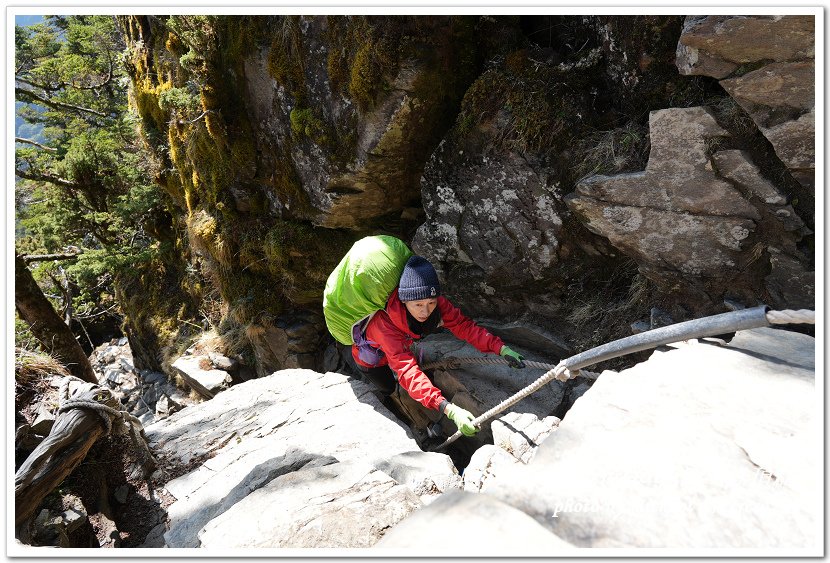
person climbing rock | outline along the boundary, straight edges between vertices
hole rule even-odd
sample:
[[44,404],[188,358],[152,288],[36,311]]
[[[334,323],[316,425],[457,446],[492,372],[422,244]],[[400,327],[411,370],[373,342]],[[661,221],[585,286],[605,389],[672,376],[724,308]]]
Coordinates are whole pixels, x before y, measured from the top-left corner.
[[391,294],[384,309],[373,316],[366,326],[363,337],[352,346],[352,355],[368,380],[387,396],[391,395],[399,384],[412,398],[428,409],[436,410],[449,418],[465,436],[472,436],[479,431],[472,423],[474,416],[468,411],[448,401],[422,370],[411,349],[413,342],[444,327],[457,337],[466,341],[482,352],[502,355],[513,368],[525,368],[524,358],[504,344],[502,340],[477,325],[442,295],[437,273],[431,263],[421,256],[413,255],[408,260],[401,274],[399,285]]

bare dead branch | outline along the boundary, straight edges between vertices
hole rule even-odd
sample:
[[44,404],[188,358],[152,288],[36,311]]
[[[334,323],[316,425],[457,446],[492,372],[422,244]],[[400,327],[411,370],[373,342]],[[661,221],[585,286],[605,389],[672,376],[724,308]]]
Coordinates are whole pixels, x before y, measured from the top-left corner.
[[49,152],[57,152],[56,148],[46,146],[34,140],[25,138],[15,137],[15,142],[23,143],[32,145]]
[[15,98],[18,99],[30,100],[58,110],[72,110],[102,117],[108,117],[108,114],[89,108],[56,101],[39,95],[27,89],[15,87]]
[[82,251],[78,250],[77,252],[34,255],[26,255],[21,257],[25,263],[30,264],[28,263],[41,262],[55,260],[66,260],[73,259],[83,253]]
[[38,173],[17,169],[15,169],[15,176],[25,179],[36,181],[47,182],[59,186],[74,189],[79,189],[79,187],[76,183],[61,177],[45,174]]

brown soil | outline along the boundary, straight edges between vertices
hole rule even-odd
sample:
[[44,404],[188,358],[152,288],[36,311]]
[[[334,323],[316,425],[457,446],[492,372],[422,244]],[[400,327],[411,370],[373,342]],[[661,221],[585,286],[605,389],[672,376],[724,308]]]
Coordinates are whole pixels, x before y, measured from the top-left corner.
[[[78,496],[82,501],[96,536],[101,547],[138,547],[154,527],[166,519],[166,513],[160,505],[152,484],[147,480],[132,477],[139,458],[127,436],[115,437],[110,436],[101,440],[92,448],[84,461],[67,477],[61,488]],[[123,504],[116,500],[115,491],[124,485],[128,486],[127,499]]]

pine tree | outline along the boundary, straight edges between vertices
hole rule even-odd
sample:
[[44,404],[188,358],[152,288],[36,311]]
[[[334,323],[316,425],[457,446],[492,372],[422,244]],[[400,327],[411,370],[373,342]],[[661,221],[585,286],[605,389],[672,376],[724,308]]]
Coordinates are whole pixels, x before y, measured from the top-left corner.
[[[64,310],[73,310],[76,320],[118,314],[112,284],[118,272],[152,256],[159,244],[146,231],[167,218],[157,187],[152,184],[149,157],[143,149],[137,131],[137,117],[129,112],[127,96],[128,85],[124,65],[124,42],[113,15],[90,15],[82,16],[47,16],[41,24],[15,28],[15,97],[31,137],[17,137],[15,158],[17,218],[16,251],[21,254],[59,253],[69,247],[84,249],[77,261],[65,267],[73,302],[61,304]],[[56,263],[43,263],[31,270],[47,294],[61,294],[53,279],[58,277]]]

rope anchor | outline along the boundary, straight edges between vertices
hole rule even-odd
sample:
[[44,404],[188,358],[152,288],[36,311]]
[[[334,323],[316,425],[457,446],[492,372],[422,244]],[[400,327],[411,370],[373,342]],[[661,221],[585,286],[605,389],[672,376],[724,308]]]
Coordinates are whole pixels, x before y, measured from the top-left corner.
[[59,403],[58,414],[75,409],[88,409],[98,414],[101,418],[105,428],[105,436],[109,436],[113,430],[113,422],[117,423],[115,435],[129,434],[130,439],[142,458],[142,462],[147,470],[154,468],[157,463],[148,446],[141,422],[133,415],[125,410],[115,408],[105,404],[106,400],[114,400],[111,390],[94,385],[90,389],[100,388],[95,393],[94,400],[74,399],[69,399],[69,385],[72,380],[82,381],[74,376],[68,376],[63,379],[60,386],[58,395]]

